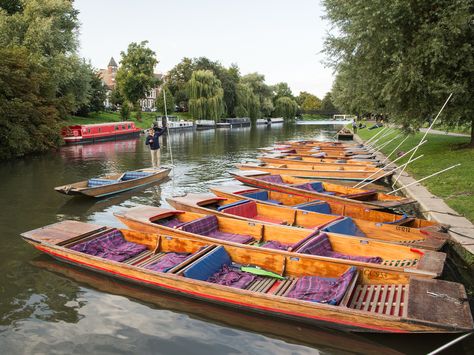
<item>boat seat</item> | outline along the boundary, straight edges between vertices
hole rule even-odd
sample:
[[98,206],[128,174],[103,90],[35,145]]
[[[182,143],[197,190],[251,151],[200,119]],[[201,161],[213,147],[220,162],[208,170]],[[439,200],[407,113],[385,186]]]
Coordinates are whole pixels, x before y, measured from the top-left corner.
[[133,265],[138,264],[143,261],[144,261],[153,255],[153,251],[149,250],[146,250],[136,256],[131,258],[124,261],[122,262],[125,264]]
[[184,271],[183,274],[185,277],[197,280],[206,281],[220,269],[224,265],[230,266],[231,262],[230,257],[227,252],[223,246],[219,246],[214,249],[205,255],[200,258]]
[[304,276],[298,279],[286,295],[286,297],[314,302],[331,304],[332,305],[338,305],[341,301],[350,287],[355,276],[357,276],[357,269],[353,266],[347,269],[342,275],[337,278],[326,278],[315,276]]
[[256,191],[258,192],[248,193],[243,194],[241,195],[250,198],[275,204],[282,205],[282,202],[275,200],[269,199],[268,191]]
[[292,289],[294,285],[297,281],[297,278],[293,277],[289,277],[285,280],[277,281],[277,286],[274,290],[270,290],[271,294],[284,297]]
[[321,256],[348,260],[357,261],[368,263],[374,263],[378,264],[382,263],[383,259],[378,256],[374,257],[351,255],[335,252],[332,247],[329,239],[326,233],[321,233],[313,238],[311,237],[309,238],[307,237],[305,242],[296,248],[292,250],[298,253]]
[[141,253],[148,248],[144,245],[126,241],[121,232],[116,228],[101,235],[94,239],[90,240],[74,245],[70,249],[87,254],[119,262],[129,259]]
[[122,181],[134,180],[134,179],[146,177],[152,175],[152,173],[148,172],[132,171],[128,171],[130,172],[125,172],[122,177],[121,180]]
[[254,240],[253,236],[223,232],[218,229],[218,218],[214,215],[209,215],[204,217],[188,222],[178,227],[185,232],[207,236],[222,240],[224,240],[237,243],[246,244]]
[[232,203],[222,205],[217,208],[217,211],[221,212],[225,209],[247,203],[248,202],[250,202],[250,200],[245,200],[245,199],[243,200],[239,200]]
[[331,214],[331,209],[330,205],[326,202],[320,201],[313,201],[309,202],[306,202],[301,204],[295,205],[292,207],[301,210],[319,213],[324,214]]
[[167,211],[164,213],[159,214],[154,216],[149,219],[151,223],[160,225],[171,228],[177,228],[186,223],[179,220],[178,215],[186,213],[184,211],[174,210],[171,211]]
[[263,293],[267,293],[273,286],[277,281],[277,279],[276,278],[268,277],[258,277],[244,289],[255,292]]
[[92,178],[94,179],[89,179],[88,182],[87,186],[90,187],[96,187],[100,186],[107,185],[119,182],[120,181],[115,180],[99,178]]
[[323,229],[323,231],[333,233],[343,234],[348,235],[362,237],[366,237],[364,233],[360,230],[350,217],[344,217],[333,222],[327,225]]
[[323,158],[327,156],[327,153],[325,152],[318,152],[320,153],[312,154],[310,155],[316,158]]
[[192,255],[189,253],[182,253],[168,252],[160,258],[153,262],[146,265],[145,268],[153,271],[162,272],[166,272],[180,264],[190,257]]
[[401,317],[405,314],[408,301],[408,285],[402,285],[358,285],[349,300],[348,307],[354,309],[361,310],[382,315],[389,315],[397,317]]
[[143,260],[135,264],[134,265],[134,266],[141,267],[145,267],[150,264],[157,261],[158,260],[166,254],[164,252],[160,252],[155,254],[150,255],[150,257]]
[[238,216],[243,217],[254,219],[261,221],[273,223],[278,224],[287,224],[287,221],[277,219],[265,216],[258,215],[258,211],[256,201],[245,200],[240,202],[236,204],[232,204],[228,205],[230,207],[222,208],[221,212]]

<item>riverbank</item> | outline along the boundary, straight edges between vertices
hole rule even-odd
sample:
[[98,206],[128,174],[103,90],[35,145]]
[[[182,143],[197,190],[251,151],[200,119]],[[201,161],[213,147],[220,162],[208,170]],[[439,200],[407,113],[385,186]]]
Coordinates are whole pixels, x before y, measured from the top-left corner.
[[[450,272],[458,275],[465,285],[470,295],[474,295],[474,227],[472,223],[474,216],[474,183],[472,179],[474,168],[474,150],[464,147],[469,141],[469,137],[450,136],[435,134],[427,134],[428,142],[419,148],[417,156],[423,154],[423,157],[409,165],[397,184],[398,187],[409,185],[417,180],[460,162],[461,166],[429,179],[423,181],[423,185],[415,184],[403,190],[404,194],[417,200],[420,207],[420,212],[427,218],[450,226],[449,231],[451,238],[450,248],[446,250],[452,263]],[[424,133],[419,133],[409,137],[397,151],[408,152],[422,137]],[[358,131],[355,137],[359,142],[366,141],[379,131],[364,129]],[[383,159],[402,141],[401,137],[393,143],[382,149],[379,158]],[[403,164],[409,158],[402,158],[398,163]],[[392,155],[391,160],[396,159]],[[396,136],[395,132],[392,137]]]

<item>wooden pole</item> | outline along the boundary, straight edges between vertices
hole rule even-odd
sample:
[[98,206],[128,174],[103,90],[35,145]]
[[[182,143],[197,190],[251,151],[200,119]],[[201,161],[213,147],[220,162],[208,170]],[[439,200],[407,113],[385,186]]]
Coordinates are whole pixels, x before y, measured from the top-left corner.
[[[403,186],[399,188],[388,193],[387,194],[389,195],[393,193],[406,188],[415,184],[442,173],[456,167],[462,165],[459,163],[457,164],[456,164],[447,168],[432,174],[421,179],[411,183],[405,186]],[[407,164],[411,162],[409,160],[409,162]],[[414,161],[415,159],[411,160]]]

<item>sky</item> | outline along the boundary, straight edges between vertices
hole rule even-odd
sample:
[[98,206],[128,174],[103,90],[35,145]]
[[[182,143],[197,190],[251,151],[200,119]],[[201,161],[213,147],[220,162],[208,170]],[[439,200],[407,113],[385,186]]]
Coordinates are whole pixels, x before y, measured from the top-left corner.
[[322,18],[324,11],[319,0],[233,0],[98,0],[75,0],[74,5],[79,12],[81,26],[79,35],[81,56],[91,61],[92,65],[97,68],[106,68],[111,56],[120,62],[120,52],[126,50],[129,43],[147,40],[149,46],[156,54],[159,62],[155,72],[165,73],[179,63],[183,57],[199,57],[204,56],[227,67],[233,63],[238,65],[242,75],[255,72],[265,75],[266,83],[272,85],[282,81],[288,83],[295,96],[301,91],[307,91],[321,98],[331,89],[333,78],[333,70],[324,66],[323,42],[330,25]]

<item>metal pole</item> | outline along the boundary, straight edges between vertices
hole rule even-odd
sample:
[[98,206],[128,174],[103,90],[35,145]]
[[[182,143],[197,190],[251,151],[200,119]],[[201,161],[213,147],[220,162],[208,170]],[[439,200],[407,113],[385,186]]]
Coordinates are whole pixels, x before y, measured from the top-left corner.
[[376,179],[374,179],[370,181],[359,187],[357,188],[362,188],[373,182],[374,182],[392,173],[396,170],[408,165],[409,163],[413,162],[422,157],[424,156],[422,155],[419,156],[411,160],[413,161],[409,162],[408,162],[396,168],[391,170],[385,174],[381,176]]
[[[451,93],[440,110],[435,118],[432,122],[420,141],[420,142],[423,141],[428,133],[432,128],[438,118],[445,107],[449,101],[453,94],[454,93]],[[394,187],[401,175],[404,171],[404,169],[400,171],[400,172],[396,178],[393,184],[392,183],[392,188]],[[412,154],[408,161],[410,161],[416,153],[417,149],[412,153]]]
[[[357,188],[360,185],[365,181],[371,177],[375,175],[380,171],[388,167],[405,156],[409,153],[412,152],[410,151],[414,149],[417,147],[413,147],[413,148],[399,157],[394,160],[395,161],[390,162],[387,166],[383,167],[382,167],[371,175],[365,179],[353,186],[353,188]],[[422,144],[426,143],[428,141],[424,141]]]
[[448,348],[458,342],[466,338],[472,334],[473,334],[472,332],[470,333],[464,334],[453,340],[447,343],[431,352],[426,355],[435,355]]
[[[459,163],[450,167],[437,172],[425,177],[421,179],[411,183],[405,186],[403,186],[399,188],[388,193],[387,193],[388,195],[398,191],[406,188],[420,182],[444,172],[449,170],[453,168],[462,165]],[[411,162],[409,160],[409,162],[407,164]],[[415,159],[411,160],[414,161]]]
[[168,148],[170,154],[172,173],[173,173],[172,182],[172,194],[174,194],[174,186],[175,188],[174,181],[174,176],[175,178],[174,169],[174,164],[172,152],[171,143],[171,136],[169,130],[168,118],[167,113],[166,94],[166,89],[164,85],[163,84],[163,89],[164,107],[165,115],[167,131],[168,139]]
[[395,151],[410,137],[408,135],[404,140],[402,140],[401,144],[400,142],[398,146],[394,148],[390,154],[388,155],[387,156],[381,163],[382,164],[384,164]]
[[378,142],[388,134],[386,133],[390,133],[391,129],[392,128],[386,127],[387,129],[380,137],[373,141],[368,145],[366,146],[369,148],[373,148],[377,142]]

